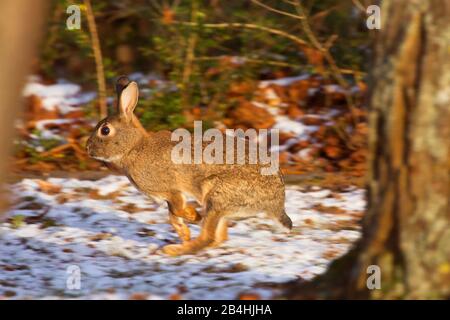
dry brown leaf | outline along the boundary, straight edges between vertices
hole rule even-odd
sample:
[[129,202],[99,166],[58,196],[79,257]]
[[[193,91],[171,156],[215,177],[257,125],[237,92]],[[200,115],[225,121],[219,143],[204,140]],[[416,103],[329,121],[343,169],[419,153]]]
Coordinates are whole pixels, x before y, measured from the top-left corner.
[[56,185],[44,180],[38,180],[37,182],[40,190],[48,194],[57,194],[61,192],[62,187],[58,185]]

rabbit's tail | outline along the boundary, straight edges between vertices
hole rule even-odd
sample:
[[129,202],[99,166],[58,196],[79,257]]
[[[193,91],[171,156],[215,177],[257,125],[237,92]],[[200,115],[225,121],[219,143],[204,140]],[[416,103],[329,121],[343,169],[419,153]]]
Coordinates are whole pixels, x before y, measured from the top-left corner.
[[284,210],[283,210],[281,214],[278,217],[278,221],[286,228],[290,230],[292,229],[293,223],[292,225],[292,220],[290,218],[286,213]]

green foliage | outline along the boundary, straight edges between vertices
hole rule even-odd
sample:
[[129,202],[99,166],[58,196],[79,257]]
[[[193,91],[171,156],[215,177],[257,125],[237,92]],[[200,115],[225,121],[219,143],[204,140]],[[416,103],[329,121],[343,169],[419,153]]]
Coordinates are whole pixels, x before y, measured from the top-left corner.
[[180,102],[180,93],[177,91],[164,90],[156,92],[150,99],[140,99],[140,100],[136,109],[136,113],[144,126],[149,129],[154,131],[166,129],[175,129],[184,125],[185,119],[182,114],[182,110]]
[[47,218],[43,220],[41,226],[42,229],[46,229],[46,228],[58,226],[58,224],[55,220],[50,218]]
[[16,229],[20,228],[24,223],[25,221],[25,216],[23,215],[14,215],[10,220],[10,222],[13,228]]

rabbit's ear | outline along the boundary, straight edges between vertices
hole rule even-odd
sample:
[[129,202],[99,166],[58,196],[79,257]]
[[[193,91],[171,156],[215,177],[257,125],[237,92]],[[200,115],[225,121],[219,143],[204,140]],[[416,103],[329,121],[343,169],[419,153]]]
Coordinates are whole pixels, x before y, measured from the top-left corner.
[[119,100],[120,99],[120,95],[124,88],[131,82],[127,76],[120,76],[116,81],[116,89],[117,95]]
[[119,110],[120,114],[124,116],[126,119],[131,120],[132,118],[133,112],[137,104],[139,92],[137,83],[133,81],[134,82],[131,82],[124,88],[120,94],[119,103]]

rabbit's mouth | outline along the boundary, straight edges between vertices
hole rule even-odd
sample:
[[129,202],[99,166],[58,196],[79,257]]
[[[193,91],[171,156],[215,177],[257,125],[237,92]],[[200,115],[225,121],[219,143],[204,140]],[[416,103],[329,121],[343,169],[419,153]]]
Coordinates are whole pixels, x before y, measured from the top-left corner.
[[106,156],[102,156],[95,154],[92,150],[88,144],[86,147],[87,154],[90,156],[88,157],[90,157],[97,160],[110,163],[119,161],[120,160],[121,160],[123,155],[119,154],[120,155]]
[[91,145],[89,140],[86,146],[86,149],[88,156],[94,159],[102,161],[104,161],[106,160],[102,157],[96,155],[91,148]]
[[122,159],[122,156],[120,155],[116,155],[107,158],[98,156],[89,156],[97,160],[110,163],[116,162]]
[[86,149],[88,156],[92,158],[96,158],[96,156],[91,148],[91,146],[89,142],[89,140],[86,146]]

